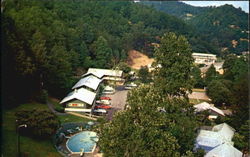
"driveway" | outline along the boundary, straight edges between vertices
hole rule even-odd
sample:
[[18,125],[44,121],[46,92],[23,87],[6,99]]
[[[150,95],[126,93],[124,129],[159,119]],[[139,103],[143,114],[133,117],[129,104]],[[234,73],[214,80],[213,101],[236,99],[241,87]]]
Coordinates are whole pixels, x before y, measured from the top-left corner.
[[126,89],[125,91],[124,86],[119,86],[116,88],[116,92],[112,95],[106,95],[108,96],[112,99],[111,101],[111,105],[112,109],[109,110],[107,115],[107,119],[110,120],[112,120],[112,118],[115,112],[119,110],[124,110],[126,102],[127,96],[128,89],[127,91]]

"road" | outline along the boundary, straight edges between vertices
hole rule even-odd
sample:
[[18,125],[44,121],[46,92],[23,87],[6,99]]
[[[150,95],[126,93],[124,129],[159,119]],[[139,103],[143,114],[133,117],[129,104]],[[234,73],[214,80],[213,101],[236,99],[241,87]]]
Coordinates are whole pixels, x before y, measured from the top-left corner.
[[125,104],[126,104],[127,94],[128,90],[126,90],[125,91],[124,86],[118,86],[116,89],[116,90],[115,94],[111,95],[106,95],[108,96],[112,99],[111,101],[111,105],[112,109],[109,110],[106,118],[109,120],[112,120],[112,118],[115,113],[116,112],[120,110],[124,110]]

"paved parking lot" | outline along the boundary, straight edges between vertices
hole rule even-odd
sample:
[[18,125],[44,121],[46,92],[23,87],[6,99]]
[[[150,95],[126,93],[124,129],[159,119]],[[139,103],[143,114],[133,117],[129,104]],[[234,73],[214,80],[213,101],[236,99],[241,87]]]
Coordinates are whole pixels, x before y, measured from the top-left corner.
[[116,88],[116,92],[112,95],[106,95],[110,97],[111,97],[112,101],[111,99],[111,105],[112,109],[109,110],[107,115],[107,119],[110,120],[112,120],[112,118],[115,112],[119,110],[124,110],[125,104],[126,104],[127,94],[128,90],[126,90],[125,91],[124,86],[119,86]]

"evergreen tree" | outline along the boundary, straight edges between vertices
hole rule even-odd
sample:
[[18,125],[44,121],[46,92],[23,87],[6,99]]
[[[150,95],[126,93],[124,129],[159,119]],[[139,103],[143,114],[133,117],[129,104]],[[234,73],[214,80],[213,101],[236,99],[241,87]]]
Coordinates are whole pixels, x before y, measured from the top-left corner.
[[93,54],[95,59],[95,65],[93,65],[97,68],[107,68],[111,66],[111,60],[112,50],[109,46],[106,39],[104,37],[100,36],[92,45]]

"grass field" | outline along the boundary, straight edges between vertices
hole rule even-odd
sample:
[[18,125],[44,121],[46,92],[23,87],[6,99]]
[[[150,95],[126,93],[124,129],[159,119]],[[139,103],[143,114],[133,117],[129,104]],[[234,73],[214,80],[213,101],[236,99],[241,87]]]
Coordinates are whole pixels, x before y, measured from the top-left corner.
[[[2,153],[3,157],[16,157],[17,155],[17,134],[15,128],[15,122],[16,118],[15,116],[15,112],[24,109],[44,109],[48,110],[48,109],[47,105],[43,104],[37,104],[33,103],[35,104],[23,104],[18,107],[14,109],[3,111],[2,119],[3,121],[2,126],[2,136],[3,140],[2,145]],[[52,143],[52,140],[40,140],[38,141],[29,137],[21,136],[20,135],[20,140],[21,152],[27,156],[30,157],[60,157],[61,155],[57,152]],[[85,119],[81,117],[77,117],[73,115],[63,115],[58,117],[62,124],[63,123],[68,122],[81,122],[90,121],[87,119]]]

